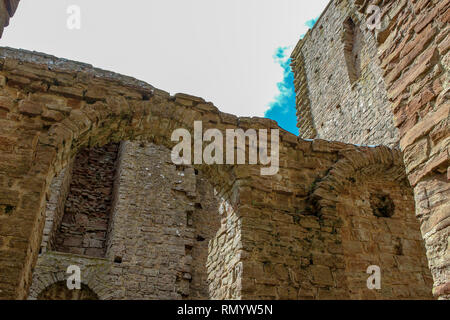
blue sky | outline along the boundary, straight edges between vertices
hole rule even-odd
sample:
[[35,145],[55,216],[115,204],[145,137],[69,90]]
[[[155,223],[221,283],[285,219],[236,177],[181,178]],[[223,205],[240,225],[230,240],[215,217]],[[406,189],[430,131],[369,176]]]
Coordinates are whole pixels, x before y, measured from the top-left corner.
[[[296,98],[294,84],[294,75],[289,64],[291,63],[290,55],[295,45],[293,46],[277,48],[275,53],[273,56],[274,61],[283,69],[283,80],[277,83],[277,85],[279,92],[276,96],[273,101],[269,103],[269,108],[265,113],[265,117],[272,119],[278,122],[279,126],[292,133],[298,135],[299,131],[297,127],[296,104]],[[308,28],[312,28],[319,18],[307,20],[305,24]],[[304,34],[299,37],[303,38]]]

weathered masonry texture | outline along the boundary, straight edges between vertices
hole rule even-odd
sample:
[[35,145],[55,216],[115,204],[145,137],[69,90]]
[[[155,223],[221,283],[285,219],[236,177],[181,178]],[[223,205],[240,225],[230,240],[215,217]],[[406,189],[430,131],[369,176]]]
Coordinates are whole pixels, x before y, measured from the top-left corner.
[[[111,223],[105,226],[105,230],[109,227],[106,255],[97,257],[97,252],[84,251],[79,254],[78,250],[64,251],[57,248],[39,256],[29,297],[31,299],[47,297],[43,292],[51,291],[61,281],[67,277],[66,272],[67,267],[72,264],[83,266],[82,272],[86,287],[94,291],[98,299],[184,299],[233,298],[233,296],[219,296],[220,286],[208,288],[208,245],[215,237],[221,226],[219,211],[220,204],[211,185],[193,167],[178,167],[172,164],[170,157],[170,150],[164,147],[140,142],[127,142],[122,143],[120,149],[113,195],[114,202]],[[215,268],[211,268],[211,272],[216,276],[220,275],[222,262],[220,260]],[[58,193],[59,189],[56,184],[52,184],[51,193]],[[92,171],[96,165],[95,161],[91,166],[84,167],[84,171]],[[116,151],[115,146],[110,144],[108,148],[112,152]],[[221,255],[227,254],[216,248]],[[108,157],[108,152],[104,152],[104,157]],[[214,255],[210,254],[210,260],[214,259]],[[95,153],[102,149],[96,148]]]
[[[216,107],[200,98],[180,94],[173,96],[130,78],[96,69],[89,66],[31,52],[2,49],[1,131],[3,152],[1,156],[1,203],[4,208],[1,217],[0,231],[2,242],[0,261],[1,298],[31,298],[68,296],[68,292],[54,292],[65,278],[67,266],[74,264],[82,267],[83,283],[101,299],[148,298],[194,299],[201,298],[228,299],[431,298],[431,279],[417,221],[413,215],[413,195],[408,186],[400,152],[385,147],[369,148],[321,140],[305,141],[281,130],[280,171],[276,176],[260,176],[260,167],[255,165],[178,167],[170,163],[171,132],[180,126],[193,130],[193,120],[202,120],[205,129],[254,128],[279,128],[269,119],[241,118],[219,112]],[[81,254],[57,251],[64,219],[59,217],[80,200],[88,209],[97,204],[74,189],[89,172],[98,172],[98,148],[122,141],[117,156],[104,258],[92,255],[86,250]],[[366,288],[366,268],[374,263],[386,270],[383,290],[374,292]],[[88,153],[95,161],[81,161]],[[103,156],[111,158],[106,149]]]
[[105,256],[106,240],[106,234],[110,218],[112,195],[116,162],[118,150],[118,144],[111,144],[100,148],[96,148],[82,151],[76,157],[72,169],[71,185],[65,203],[65,209],[59,229],[54,238],[56,239],[55,250],[62,252],[66,252],[101,257]]
[[400,146],[403,152],[406,169],[411,184],[414,188],[416,204],[416,215],[420,221],[430,267],[434,280],[434,295],[443,299],[450,299],[450,160],[450,105],[449,101],[450,37],[449,33],[450,1],[446,0],[440,1],[416,0],[418,1],[386,1],[383,19],[385,31],[377,35],[380,59],[385,81],[389,88],[388,96],[394,116],[395,125],[400,129]]
[[0,3],[0,39],[3,33],[4,29],[4,28],[8,26],[10,21],[10,18],[13,17],[17,9],[20,0],[1,0]]
[[[407,175],[415,193],[416,215],[420,222],[430,268],[434,279],[434,296],[448,300],[450,293],[450,191],[449,146],[450,142],[449,87],[449,52],[450,40],[449,31],[450,5],[448,0],[361,1],[332,1],[314,27],[297,46],[292,55],[297,97],[297,106],[301,136],[306,138],[323,137],[327,139],[366,144],[382,144],[399,147],[403,152]],[[380,5],[382,15],[381,30],[369,31],[366,25],[368,17],[365,13],[369,4]]]
[[[306,141],[280,129],[280,171],[275,176],[260,176],[260,165],[212,165],[176,166],[170,159],[172,131],[181,127],[193,132],[193,121],[203,121],[203,129],[279,129],[276,123],[268,119],[238,117],[221,112],[211,103],[186,94],[171,95],[139,80],[39,53],[0,47],[0,299],[432,299],[450,298],[449,150],[450,135],[448,94],[449,44],[449,1],[411,0],[374,2],[382,8],[382,30],[370,33],[363,27],[368,1],[332,1],[316,26],[295,49],[293,62],[299,103],[299,124]],[[329,79],[325,45],[317,64],[312,52],[326,38],[334,39],[329,46],[334,58],[342,63]],[[68,265],[81,267],[83,289],[71,292],[65,285]],[[379,265],[382,272],[382,290],[369,290],[366,285],[368,266]],[[326,118],[333,108],[344,110],[344,116],[334,115],[334,126]],[[368,132],[366,123],[379,117],[381,121],[371,124],[376,128]],[[370,115],[358,108],[365,103],[371,103]],[[376,147],[354,145],[376,143]],[[314,65],[322,68],[315,74]],[[330,142],[319,138],[344,141]]]
[[299,43],[292,54],[292,66],[295,76],[295,85],[297,96],[298,127],[302,138],[318,138],[357,144],[372,145],[384,144],[393,147],[398,146],[399,139],[398,132],[394,124],[380,65],[377,61],[377,42],[374,34],[366,26],[367,15],[357,14],[353,1],[342,1],[332,1],[315,26]]

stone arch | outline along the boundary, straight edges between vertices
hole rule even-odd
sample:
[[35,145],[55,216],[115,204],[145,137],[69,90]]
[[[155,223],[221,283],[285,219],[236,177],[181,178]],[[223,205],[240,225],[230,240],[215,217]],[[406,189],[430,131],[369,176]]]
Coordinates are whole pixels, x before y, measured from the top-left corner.
[[[397,150],[390,150],[385,146],[340,152],[344,156],[331,169],[326,177],[319,182],[311,197],[312,202],[317,214],[322,217],[331,216],[339,217],[340,223],[337,230],[342,246],[345,265],[344,282],[347,287],[350,299],[374,299],[392,296],[406,299],[420,296],[429,297],[427,290],[418,289],[409,290],[397,282],[402,276],[412,280],[413,288],[432,287],[432,283],[427,266],[424,247],[420,237],[420,232],[413,213],[415,209],[413,192],[408,183],[404,169],[401,152]],[[381,268],[383,284],[381,290],[369,290],[365,284],[369,276],[366,272],[371,265],[376,265]]]
[[61,282],[56,282],[46,288],[37,296],[37,300],[99,300],[97,294],[86,285],[81,283],[81,288],[77,290],[69,290],[66,285],[64,281],[59,281]]
[[348,17],[343,23],[343,30],[342,39],[344,47],[344,54],[347,70],[349,80],[351,85],[358,81],[361,75],[361,52],[363,37],[359,28],[359,23],[353,15]]
[[340,153],[343,157],[331,168],[326,176],[318,182],[311,196],[311,200],[318,211],[322,214],[326,214],[333,211],[338,201],[338,195],[348,189],[354,178],[352,176],[359,172],[367,176],[377,173],[380,180],[386,179],[389,181],[398,181],[402,183],[406,183],[406,179],[401,152],[397,150],[392,150],[384,146],[379,146],[374,148],[366,147],[359,149],[342,150]]
[[[31,236],[24,254],[20,259],[25,259],[24,273],[19,276],[20,282],[15,289],[19,297],[24,297],[30,284],[31,271],[36,262],[44,221],[46,197],[52,180],[71,160],[77,152],[83,148],[103,145],[124,140],[145,141],[165,146],[171,148],[175,143],[170,140],[173,131],[178,128],[184,128],[192,132],[194,120],[203,122],[203,129],[216,128],[223,132],[227,129],[241,128],[266,129],[274,128],[279,129],[275,121],[261,118],[241,118],[221,112],[212,104],[200,98],[184,94],[171,95],[135,79],[94,68],[89,65],[60,59],[47,55],[9,49],[2,49],[3,64],[2,71],[7,77],[8,86],[6,95],[3,99],[2,108],[25,120],[27,124],[12,128],[20,138],[24,151],[20,157],[21,165],[12,170],[11,178],[21,190],[11,203],[14,219],[29,221],[23,225],[23,233]],[[202,171],[221,197],[227,200],[236,212],[240,203],[239,188],[252,179],[246,171],[230,165],[211,166],[203,165],[194,165],[196,169]],[[281,139],[297,143],[297,138],[286,132],[281,132]],[[17,73],[25,73],[28,78],[16,77]]]
[[79,265],[81,272],[81,282],[82,288],[87,288],[100,300],[109,300],[113,297],[115,288],[112,288],[106,275],[111,268],[111,264],[104,259],[92,259],[86,262],[76,257],[70,257],[66,254],[62,253],[51,252],[46,254],[45,260],[50,263],[45,263],[37,266],[34,272],[39,280],[33,282],[29,292],[28,299],[31,300],[41,299],[42,293],[46,290],[55,286],[60,289],[67,286],[66,282],[69,275],[66,273],[68,265]]

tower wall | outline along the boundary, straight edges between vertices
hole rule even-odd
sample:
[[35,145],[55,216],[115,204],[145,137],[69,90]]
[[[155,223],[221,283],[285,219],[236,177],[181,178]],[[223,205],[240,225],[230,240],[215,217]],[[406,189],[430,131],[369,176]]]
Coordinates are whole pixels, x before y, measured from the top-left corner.
[[399,137],[392,118],[392,114],[389,106],[386,88],[383,81],[382,72],[377,56],[377,43],[374,33],[367,28],[365,15],[361,15],[357,10],[352,1],[332,1],[314,26],[298,44],[292,54],[292,67],[295,77],[295,85],[297,100],[298,127],[302,138],[318,138],[327,140],[366,145],[386,145],[392,147],[398,146]]

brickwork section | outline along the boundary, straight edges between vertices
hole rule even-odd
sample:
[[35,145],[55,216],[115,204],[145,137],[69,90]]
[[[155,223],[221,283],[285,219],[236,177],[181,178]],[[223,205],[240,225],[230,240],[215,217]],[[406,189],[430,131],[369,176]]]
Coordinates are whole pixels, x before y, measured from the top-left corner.
[[[345,217],[342,228],[342,239],[344,258],[346,267],[345,271],[351,299],[368,299],[387,298],[408,299],[431,299],[429,289],[432,285],[432,280],[425,255],[420,253],[425,251],[415,216],[411,214],[414,210],[413,193],[409,186],[404,180],[402,184],[394,183],[386,176],[375,178],[370,171],[361,174],[357,172],[354,176],[355,182],[349,182],[347,191],[341,193],[341,200],[337,207],[338,216]],[[382,277],[382,284],[381,291],[359,291],[354,288],[365,286],[367,279],[367,273],[361,272],[362,266],[375,265],[381,267]],[[385,203],[385,199],[392,200],[392,216],[383,216],[384,211],[389,209]],[[403,282],[406,278],[411,283],[421,284],[410,288]]]
[[339,0],[331,1],[329,6],[314,26],[299,43],[292,53],[292,67],[295,77],[295,86],[297,97],[297,104],[298,126],[300,130],[300,138],[317,138],[356,144],[369,145],[377,145],[381,144],[393,147],[398,146],[399,138],[397,130],[394,125],[380,66],[377,59],[377,42],[374,35],[366,26],[366,18],[358,12],[352,1]]
[[[219,268],[210,268],[214,279],[208,279],[207,261],[212,244],[220,225],[219,202],[211,185],[202,176],[201,172],[197,172],[191,167],[181,167],[173,165],[170,159],[170,150],[164,147],[140,142],[123,142],[121,146],[119,165],[115,190],[114,213],[109,235],[107,257],[108,265],[107,272],[102,268],[83,268],[82,278],[87,276],[100,278],[109,289],[101,291],[100,299],[208,299],[212,297],[225,298],[214,291],[225,288],[212,285],[210,289],[208,284],[221,279]],[[45,295],[67,294],[62,290],[56,290],[57,284],[50,284],[42,279],[57,279],[58,272],[62,272],[72,258],[83,262],[80,266],[89,266],[94,260],[89,257],[52,252],[40,256],[33,277],[33,286],[30,297],[40,299]],[[222,257],[223,252],[217,247],[218,256]],[[95,289],[100,285],[94,284]]]
[[[224,261],[218,260],[224,256],[233,254],[220,247],[222,239],[220,237],[223,233],[227,221],[221,220],[229,214],[221,209],[228,204],[227,200],[218,198],[217,192],[200,171],[193,171],[196,176],[196,193],[194,209],[187,212],[187,226],[194,229],[195,240],[190,243],[194,244],[186,246],[186,253],[192,256],[190,290],[189,299],[210,299],[214,297],[218,299],[233,298],[232,290],[232,282],[228,291],[220,292],[221,287],[217,284],[219,276],[222,278],[227,276]],[[237,239],[231,234],[228,238],[229,243]],[[189,173],[194,169],[183,169]],[[237,297],[237,293],[233,296]]]
[[[42,299],[55,300],[64,298],[67,299],[79,300],[84,298],[91,299],[97,298],[101,300],[110,300],[113,296],[116,289],[114,285],[113,264],[105,259],[82,256],[69,253],[64,253],[48,251],[40,256],[34,270],[32,285],[29,291],[28,300]],[[61,283],[67,284],[67,267],[76,265],[80,268],[83,292],[74,293],[73,291],[67,293],[67,286],[61,288]]]
[[[412,192],[407,183],[399,152],[390,153],[386,148],[351,149],[348,145],[329,144],[316,139],[311,145],[303,144],[304,153],[296,163],[304,169],[289,181],[295,181],[295,190],[260,181],[245,193],[245,202],[250,204],[243,219],[242,233],[245,256],[243,267],[243,298],[253,299],[431,299],[431,276],[428,269],[418,224],[413,215],[414,205]],[[382,271],[382,291],[368,290],[366,269],[372,265],[379,265]],[[392,217],[377,217],[385,206],[371,199],[382,195],[390,195],[394,204]],[[317,159],[313,151],[327,151]]]
[[[169,150],[164,147],[138,142],[123,142],[121,149],[121,155],[114,209],[107,254],[108,259],[115,262],[118,277],[117,298],[138,299],[210,299],[205,265],[208,254],[208,244],[215,235],[219,227],[218,201],[214,195],[212,186],[206,181],[200,181],[193,167],[178,167],[171,162]],[[200,182],[202,193],[196,190]]]
[[[400,202],[412,211],[413,205],[404,188],[406,178],[400,154],[385,147],[370,148],[320,140],[305,141],[280,129],[280,170],[276,176],[260,176],[260,165],[196,165],[192,168],[178,168],[157,156],[151,168],[145,146],[150,143],[170,149],[175,143],[170,139],[173,130],[181,127],[193,132],[193,120],[203,121],[203,129],[216,128],[224,133],[226,129],[279,129],[274,120],[238,117],[220,112],[212,103],[184,94],[172,96],[145,83],[86,65],[35,53],[1,48],[3,85],[0,90],[0,136],[4,142],[0,156],[0,203],[8,206],[8,214],[0,213],[0,275],[8,274],[7,278],[0,276],[0,298],[32,298],[64,276],[67,263],[77,262],[91,270],[85,284],[102,299],[149,296],[185,298],[204,296],[207,283],[209,297],[218,299],[313,298],[319,299],[349,297],[347,270],[346,254],[358,256],[360,252],[345,249],[343,224],[348,217],[338,210],[338,204],[350,205],[355,198],[354,214],[368,215],[369,205],[359,203],[366,201],[378,216],[393,206],[382,195],[392,193],[394,206]],[[113,211],[105,260],[70,254],[48,252],[37,258],[45,220],[46,198],[53,180],[81,150],[133,139],[129,146],[137,154],[122,152],[123,166],[115,184]],[[426,266],[421,260],[403,258],[413,254],[416,258],[426,254],[418,246],[415,252],[400,250],[395,252],[398,268],[410,271],[400,273],[394,283],[402,289],[390,286],[375,298],[400,298],[432,290],[427,285]],[[369,176],[380,177],[373,183],[380,189],[372,198],[368,193],[358,194],[359,186],[348,185],[364,167],[372,169]],[[207,205],[191,190],[202,190],[194,179],[196,169],[214,188],[218,202]],[[388,235],[405,241],[420,237],[416,221],[416,236],[405,219],[402,224],[409,233],[407,237],[393,226]],[[218,205],[219,220],[203,218],[211,224],[202,226],[202,215],[195,217],[199,211],[214,212]],[[377,251],[362,251],[377,261],[388,247],[379,246]],[[206,275],[197,262],[192,263],[189,257],[206,257]],[[369,296],[367,286],[351,288],[357,297]],[[332,193],[338,186],[347,186],[348,196]],[[364,273],[368,266],[359,265],[357,272]],[[377,240],[369,236],[367,248]],[[141,283],[153,283],[154,287],[140,287]],[[402,213],[394,213],[392,219],[401,219]],[[115,290],[114,283],[120,283],[122,290]],[[158,173],[149,176],[146,167]],[[208,241],[208,256],[205,252],[204,241]],[[187,226],[192,215],[193,227]],[[409,263],[419,264],[420,271]],[[158,253],[147,246],[158,247]],[[164,182],[161,175],[171,177]],[[120,220],[127,213],[129,220]],[[153,193],[145,192],[146,185]],[[362,224],[361,233],[368,227]],[[390,258],[381,264],[389,265]],[[178,190],[172,195],[167,191]]]
[[300,136],[304,139],[313,139],[318,137],[317,129],[315,128],[312,111],[311,110],[311,102],[309,93],[307,77],[305,69],[306,69],[304,54],[300,51],[292,61],[291,66],[293,68],[295,77],[294,82],[296,93],[296,100],[297,110],[296,114],[298,120],[297,127],[300,128],[299,132]]
[[411,184],[414,188],[416,204],[416,214],[421,223],[421,228],[434,281],[434,295],[443,299],[450,298],[450,222],[450,183],[449,154],[450,136],[449,71],[450,65],[449,38],[450,1],[409,0],[407,1],[385,1],[383,8],[383,30],[377,34],[379,56],[384,78],[388,88],[388,95],[394,117],[394,121],[400,132],[400,146],[403,152],[406,168]]
[[96,148],[81,151],[75,158],[72,170],[72,175],[70,189],[65,204],[65,209],[63,217],[55,237],[56,241],[53,250],[61,252],[66,252],[97,257],[101,257],[105,256],[107,231],[110,219],[114,180],[118,150],[118,143],[113,143],[100,148]]

